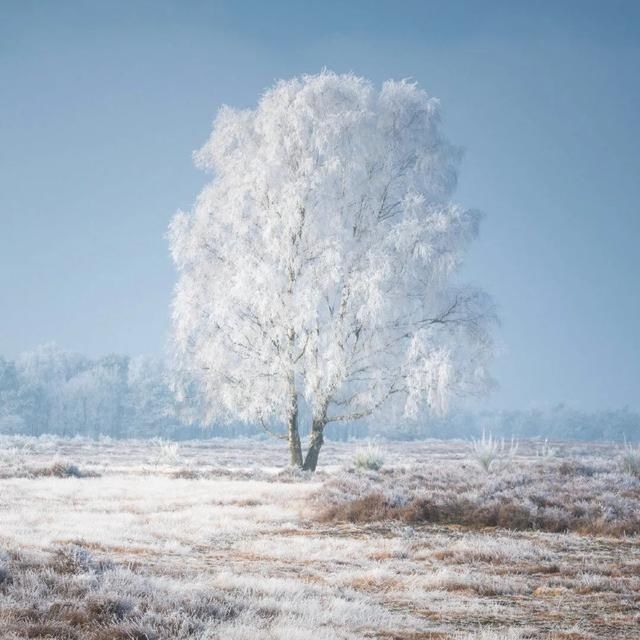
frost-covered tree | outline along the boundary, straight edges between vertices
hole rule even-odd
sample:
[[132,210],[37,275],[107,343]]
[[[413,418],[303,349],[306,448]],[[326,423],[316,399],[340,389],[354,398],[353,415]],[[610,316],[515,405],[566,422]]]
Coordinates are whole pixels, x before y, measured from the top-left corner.
[[128,370],[127,423],[135,426],[137,437],[150,438],[160,436],[165,437],[174,431],[177,420],[175,418],[175,399],[170,387],[168,371],[163,360],[147,356],[138,356],[130,359]]
[[176,416],[175,396],[169,383],[169,374],[164,360],[146,356],[132,358],[114,354],[97,359],[92,359],[60,349],[55,344],[46,344],[23,354],[14,362],[0,358],[0,433],[44,434],[124,437],[185,436],[187,432]]
[[[492,317],[488,298],[478,290],[451,284],[464,250],[477,231],[479,214],[451,202],[460,152],[442,136],[438,102],[409,81],[388,81],[378,91],[364,78],[325,72],[278,83],[263,95],[256,109],[238,110],[223,106],[216,119],[210,139],[196,155],[197,164],[213,173],[213,179],[200,194],[191,213],[178,212],[170,226],[170,244],[179,275],[173,306],[175,348],[178,366],[188,380],[196,379],[205,399],[209,420],[235,419],[260,422],[269,432],[286,423],[291,464],[315,470],[326,424],[386,416],[395,420],[419,415],[425,408],[442,413],[452,395],[479,391],[487,385],[486,361],[491,349],[487,327]],[[302,414],[310,417],[310,444],[303,460],[299,424]]]

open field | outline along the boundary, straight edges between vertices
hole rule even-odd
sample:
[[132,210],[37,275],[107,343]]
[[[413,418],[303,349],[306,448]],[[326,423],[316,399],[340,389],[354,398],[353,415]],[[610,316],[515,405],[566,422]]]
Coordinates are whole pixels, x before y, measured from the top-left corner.
[[357,444],[328,444],[322,452],[320,472],[311,477],[281,469],[286,457],[283,444],[263,441],[196,441],[174,445],[158,442],[39,439],[0,437],[0,639],[45,638],[104,640],[145,639],[256,639],[327,640],[336,638],[520,640],[538,638],[573,640],[630,639],[640,637],[640,480],[622,458],[622,448],[609,445],[521,443],[516,451],[505,450],[484,470],[480,454],[467,443],[438,441],[380,444],[384,463],[380,471],[353,468]]

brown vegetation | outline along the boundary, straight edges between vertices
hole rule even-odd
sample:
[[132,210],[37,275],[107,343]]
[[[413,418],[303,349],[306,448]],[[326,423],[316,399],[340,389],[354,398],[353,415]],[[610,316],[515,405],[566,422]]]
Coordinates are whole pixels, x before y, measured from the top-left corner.
[[558,533],[572,531],[584,534],[620,536],[640,534],[640,481],[635,477],[617,472],[615,466],[591,465],[569,459],[555,462],[522,462],[506,464],[494,474],[479,473],[460,463],[423,471],[412,471],[400,468],[376,474],[351,470],[329,480],[321,492],[316,517],[321,522],[373,523],[391,520],[413,525],[426,523],[476,528],[497,527],[519,531],[534,530]]

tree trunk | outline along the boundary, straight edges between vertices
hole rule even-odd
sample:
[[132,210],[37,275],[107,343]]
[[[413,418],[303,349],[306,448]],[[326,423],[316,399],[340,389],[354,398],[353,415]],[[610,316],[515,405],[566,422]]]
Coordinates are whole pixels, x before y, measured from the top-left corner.
[[288,421],[288,438],[290,458],[290,465],[301,468],[303,465],[301,444],[298,423],[298,409],[297,396],[295,393],[292,400],[293,406]]
[[323,431],[326,424],[324,418],[318,419],[314,418],[310,436],[310,445],[305,458],[304,464],[302,468],[307,471],[315,471],[317,466],[319,453],[323,443]]

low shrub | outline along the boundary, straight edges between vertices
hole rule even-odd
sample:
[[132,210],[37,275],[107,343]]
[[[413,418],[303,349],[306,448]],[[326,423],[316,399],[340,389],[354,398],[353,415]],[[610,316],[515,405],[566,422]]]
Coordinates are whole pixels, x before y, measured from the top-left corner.
[[487,435],[484,430],[480,439],[475,439],[471,441],[472,456],[478,463],[485,472],[490,472],[494,462],[498,459],[505,456],[511,457],[515,454],[518,448],[518,444],[513,438],[508,448],[504,439],[498,440],[493,437],[491,433]]
[[640,534],[640,480],[614,472],[611,462],[608,467],[568,460],[560,462],[554,460],[542,465],[535,463],[518,465],[518,470],[505,468],[489,476],[482,472],[469,473],[467,469],[451,465],[427,470],[388,469],[384,474],[369,475],[349,473],[329,479],[318,495],[316,517],[325,522],[370,523],[391,520],[412,524],[430,523],[474,527],[497,527],[515,530],[538,530],[552,532],[573,531],[586,534],[618,536]]
[[370,442],[366,448],[361,448],[356,451],[353,462],[356,468],[374,471],[380,470],[384,464],[384,458],[380,447]]
[[624,473],[629,474],[637,478],[640,478],[640,446],[635,447],[629,443],[625,443],[623,451],[620,457],[620,465],[621,469]]
[[48,466],[38,468],[31,470],[30,475],[36,477],[79,478],[96,477],[98,474],[80,469],[77,465],[67,462],[57,461]]
[[170,441],[160,438],[155,438],[149,442],[152,446],[153,450],[152,464],[155,466],[167,465],[168,466],[177,464],[181,461],[180,444],[177,442]]

